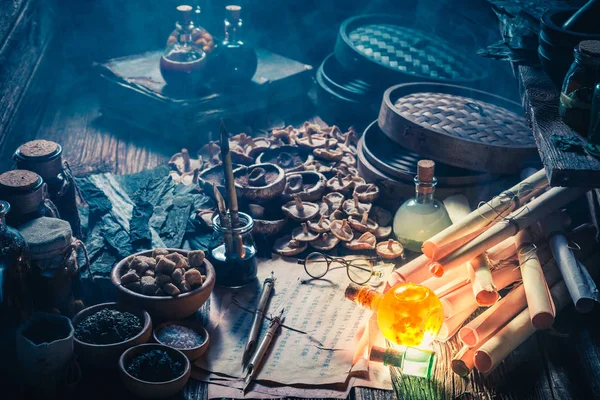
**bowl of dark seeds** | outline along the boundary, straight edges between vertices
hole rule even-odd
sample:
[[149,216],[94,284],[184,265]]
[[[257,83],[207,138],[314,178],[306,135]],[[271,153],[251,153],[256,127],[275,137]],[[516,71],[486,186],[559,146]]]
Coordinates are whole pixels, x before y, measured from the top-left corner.
[[195,361],[205,353],[208,348],[210,340],[208,332],[199,322],[195,321],[184,320],[182,321],[172,321],[163,323],[154,329],[153,334],[154,341],[179,350],[187,356],[190,361]]
[[119,359],[119,371],[123,384],[134,394],[143,398],[167,398],[181,391],[189,379],[191,371],[190,361],[183,353],[176,349],[160,344],[142,344],[126,350]]
[[150,316],[147,312],[117,303],[104,303],[89,307],[81,311],[73,317],[72,322],[75,331],[74,336],[74,348],[83,364],[101,368],[114,368],[123,352],[131,347],[145,343],[149,340],[152,332],[152,324]]

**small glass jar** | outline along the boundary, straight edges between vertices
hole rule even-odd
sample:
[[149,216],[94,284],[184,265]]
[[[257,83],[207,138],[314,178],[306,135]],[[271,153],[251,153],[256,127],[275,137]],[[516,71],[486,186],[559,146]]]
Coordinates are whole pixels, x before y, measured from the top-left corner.
[[[213,36],[201,25],[200,20],[201,12],[201,8],[198,4],[193,10],[193,17],[190,21],[193,23],[192,34],[191,38],[193,43],[207,54],[209,54],[214,49],[215,45]],[[186,21],[182,20],[176,23],[176,29],[169,35],[167,42],[167,46],[170,46],[177,42],[179,33]]]
[[574,51],[574,61],[565,77],[560,97],[559,109],[559,113],[564,122],[582,135],[587,135],[588,128],[590,124],[590,118],[594,88],[597,82],[600,81],[600,41],[590,40],[580,42]]
[[48,186],[48,194],[50,199],[56,206],[62,219],[68,221],[75,237],[81,237],[80,219],[77,207],[77,189],[75,180],[67,163],[62,158],[62,147],[57,143],[45,140],[35,140],[22,144],[16,151],[13,156],[16,163],[17,169],[29,170],[38,174]]
[[241,287],[256,281],[257,271],[256,249],[252,233],[254,222],[251,216],[245,213],[239,212],[239,223],[237,227],[233,229],[223,225],[219,214],[213,216],[213,234],[209,248],[208,258],[212,263],[216,272],[216,284],[221,286],[232,287]]
[[600,157],[600,83],[598,83],[595,88],[594,93],[592,104],[592,108],[589,128],[586,148],[588,152],[596,157]]
[[0,174],[0,199],[4,200],[10,203],[13,211],[6,218],[6,222],[9,226],[16,227],[31,220],[45,216],[48,217],[59,218],[59,213],[56,207],[48,197],[47,186],[39,175],[32,171],[20,170],[14,170]]

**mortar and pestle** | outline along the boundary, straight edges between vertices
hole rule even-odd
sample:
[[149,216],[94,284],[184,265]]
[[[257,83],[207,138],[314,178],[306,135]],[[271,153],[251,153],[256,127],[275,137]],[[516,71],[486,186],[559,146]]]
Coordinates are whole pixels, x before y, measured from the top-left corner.
[[539,37],[538,56],[545,71],[558,88],[562,87],[563,80],[574,59],[573,51],[579,42],[586,40],[600,40],[600,0],[590,0],[582,8],[572,8],[552,9],[545,12],[542,16]]

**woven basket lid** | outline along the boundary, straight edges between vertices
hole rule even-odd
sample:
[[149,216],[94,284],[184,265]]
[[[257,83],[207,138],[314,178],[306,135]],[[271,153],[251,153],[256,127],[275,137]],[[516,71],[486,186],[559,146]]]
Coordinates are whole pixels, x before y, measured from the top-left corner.
[[413,83],[393,86],[384,93],[378,121],[380,128],[392,140],[406,148],[429,158],[462,168],[497,174],[505,174],[516,173],[526,165],[539,163],[537,150],[533,136],[519,104],[504,98],[484,92],[460,86],[432,83]]
[[62,254],[71,245],[72,235],[70,224],[66,221],[57,218],[41,217],[23,224],[17,228],[29,246],[32,260],[37,260],[44,259]]
[[[363,135],[362,152],[369,163],[383,173],[391,177],[413,184],[414,178],[417,173],[417,163],[425,157],[404,148],[387,137],[381,130],[375,120],[365,130]],[[438,181],[438,186],[452,187],[473,185],[488,182],[494,179],[494,176],[486,173],[456,167],[446,164],[440,162],[436,162],[435,169],[435,175]]]
[[343,22],[339,31],[335,49],[335,56],[343,66],[349,70],[359,73],[371,82],[379,82],[383,80],[394,82],[421,80],[428,80],[444,82],[467,82],[481,80],[486,76],[486,71],[475,57],[470,57],[467,52],[434,34],[410,27],[412,22],[394,16],[379,14],[355,16]]

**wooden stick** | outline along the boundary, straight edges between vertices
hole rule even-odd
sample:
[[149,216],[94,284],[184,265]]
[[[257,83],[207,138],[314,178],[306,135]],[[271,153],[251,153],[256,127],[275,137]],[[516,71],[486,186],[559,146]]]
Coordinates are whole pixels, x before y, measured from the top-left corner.
[[431,263],[438,265],[430,267],[430,270],[434,268],[440,268],[447,270],[458,267],[493,246],[500,243],[510,237],[515,235],[519,230],[526,228],[545,217],[555,210],[559,209],[585,193],[589,189],[577,187],[577,188],[556,187],[544,193],[523,207],[513,212],[480,235],[463,246],[439,260]]
[[[220,192],[215,183],[213,183],[213,190],[215,199],[216,199],[220,222],[223,227],[230,231],[231,229],[231,225],[224,200]],[[223,236],[225,247],[226,255],[230,255],[233,247],[232,244],[232,236],[228,233]]]
[[[228,138],[228,134],[223,120],[221,118],[220,135],[220,145],[224,171],[225,186],[228,199],[230,224],[232,231],[239,227],[239,211],[233,171],[232,162]],[[234,237],[236,245],[236,253],[238,257],[243,258],[243,246],[240,247],[241,239],[237,237],[239,234],[234,233]]]

